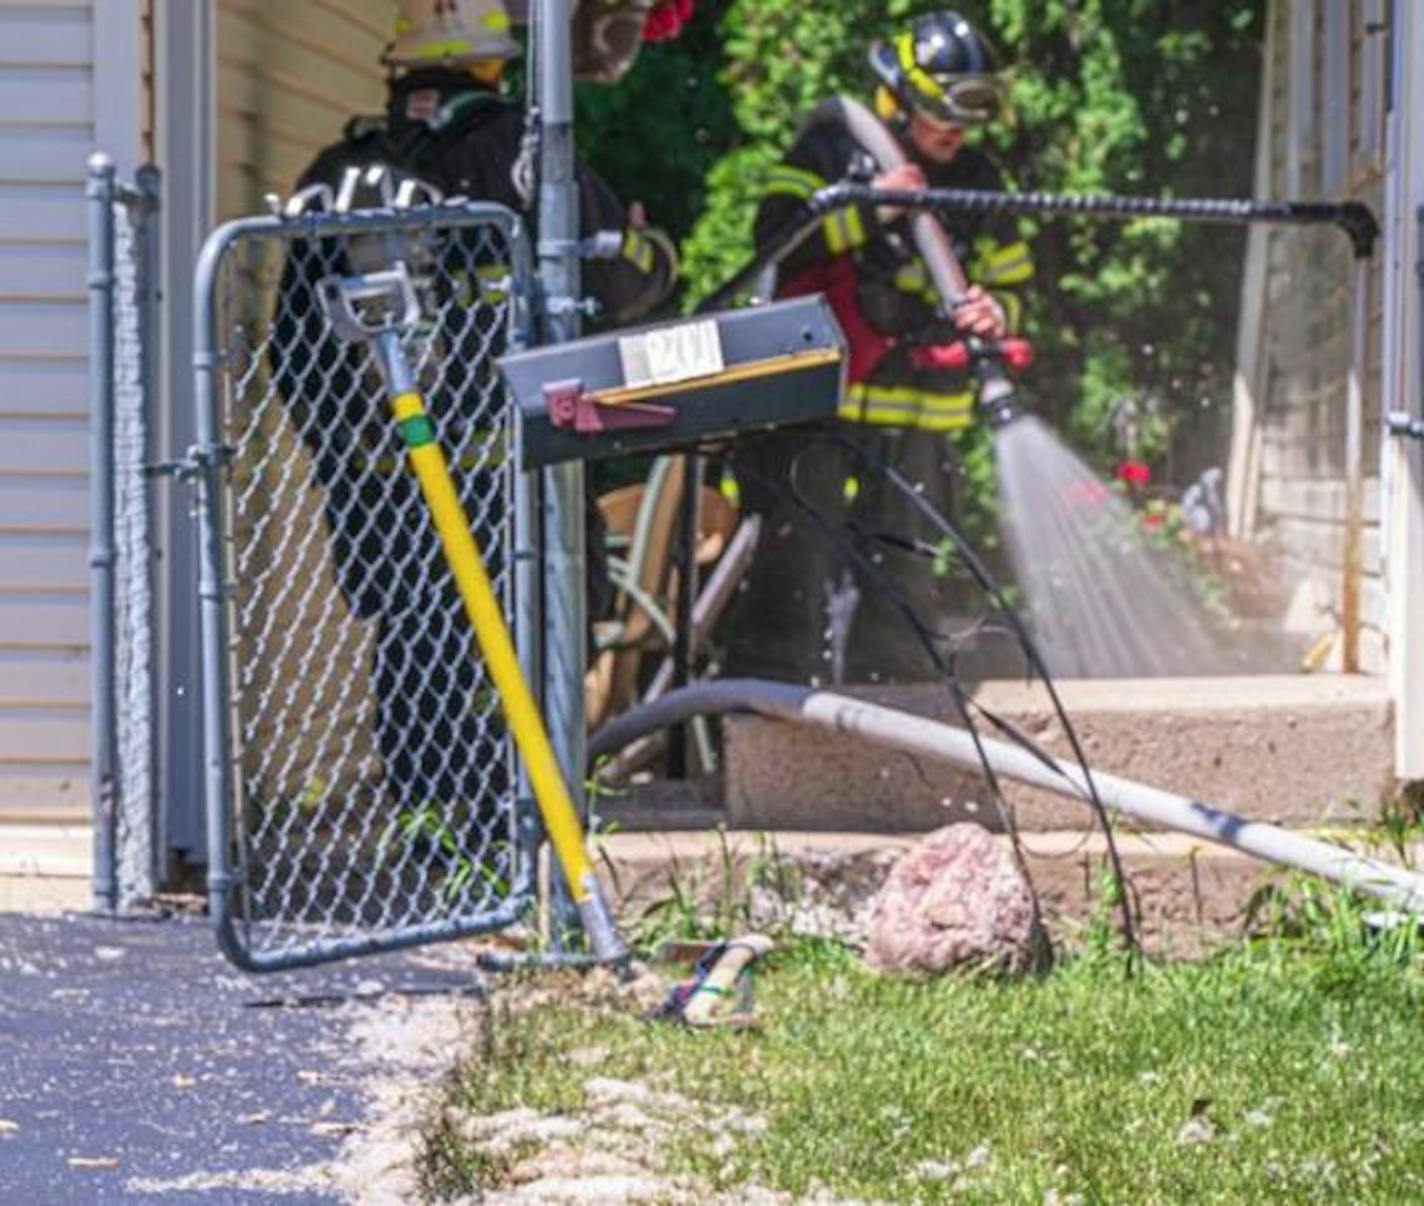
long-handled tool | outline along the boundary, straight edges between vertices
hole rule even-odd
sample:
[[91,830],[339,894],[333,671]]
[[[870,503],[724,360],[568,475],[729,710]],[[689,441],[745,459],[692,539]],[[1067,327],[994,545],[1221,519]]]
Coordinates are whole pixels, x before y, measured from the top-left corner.
[[519,662],[509,630],[402,345],[402,335],[420,319],[420,308],[405,264],[398,262],[393,269],[362,276],[326,278],[319,283],[319,299],[332,327],[343,339],[371,343],[388,392],[393,415],[441,542],[443,550],[530,781],[542,818],[575,902],[594,956],[603,962],[624,962],[628,955],[596,879],[580,823],[541,716]]

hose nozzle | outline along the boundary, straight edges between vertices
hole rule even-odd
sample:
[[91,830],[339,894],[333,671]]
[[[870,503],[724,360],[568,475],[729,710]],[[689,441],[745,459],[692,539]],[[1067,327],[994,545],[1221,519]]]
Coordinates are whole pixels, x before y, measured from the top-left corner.
[[1002,429],[1026,412],[1018,404],[1017,392],[1011,380],[1001,371],[987,373],[982,376],[978,404],[983,408],[990,430]]

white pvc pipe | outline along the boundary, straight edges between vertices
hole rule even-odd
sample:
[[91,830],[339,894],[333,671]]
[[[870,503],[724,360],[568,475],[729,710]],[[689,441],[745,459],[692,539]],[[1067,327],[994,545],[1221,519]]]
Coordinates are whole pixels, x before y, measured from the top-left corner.
[[[1096,771],[1091,777],[1103,805],[1131,816],[1240,850],[1254,857],[1303,870],[1388,901],[1406,911],[1424,911],[1424,877],[1398,866],[1372,859],[1268,823],[1252,821],[1190,798]],[[802,701],[799,720],[864,737],[878,744],[977,770],[982,764],[970,732],[884,707],[818,691]],[[1060,794],[1089,799],[1082,768],[1055,758],[1056,772],[1027,750],[990,738],[978,738],[985,756],[998,775]]]
[[[988,737],[977,738],[965,729],[844,696],[771,681],[748,679],[711,681],[671,693],[621,716],[596,735],[590,749],[593,756],[609,755],[647,733],[683,721],[694,714],[747,711],[794,723],[812,725],[854,735],[879,745],[979,772],[985,759],[997,775],[1087,803],[1090,798],[1086,779],[1080,766]],[[1194,799],[1096,771],[1091,780],[1104,806],[1132,817],[1242,851],[1253,857],[1310,873],[1387,901],[1400,910],[1424,913],[1424,875],[1267,823],[1252,821]]]

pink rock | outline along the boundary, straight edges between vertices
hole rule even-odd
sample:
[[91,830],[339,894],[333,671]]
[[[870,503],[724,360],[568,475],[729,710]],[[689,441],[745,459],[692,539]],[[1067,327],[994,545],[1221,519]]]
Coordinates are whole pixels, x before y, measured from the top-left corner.
[[1035,965],[1048,946],[1036,921],[1031,889],[1014,861],[1010,848],[976,823],[953,824],[930,833],[897,860],[874,901],[868,935],[867,962],[879,970],[942,972],[959,967],[1021,972]]

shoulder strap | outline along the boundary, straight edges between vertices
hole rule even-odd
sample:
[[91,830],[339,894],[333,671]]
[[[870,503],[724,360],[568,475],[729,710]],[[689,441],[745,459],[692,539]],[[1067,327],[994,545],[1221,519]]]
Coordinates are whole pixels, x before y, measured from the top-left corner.
[[406,141],[403,151],[403,165],[417,174],[421,174],[426,162],[488,121],[510,109],[512,102],[504,97],[485,92],[471,91],[451,98],[427,125],[419,127]]

